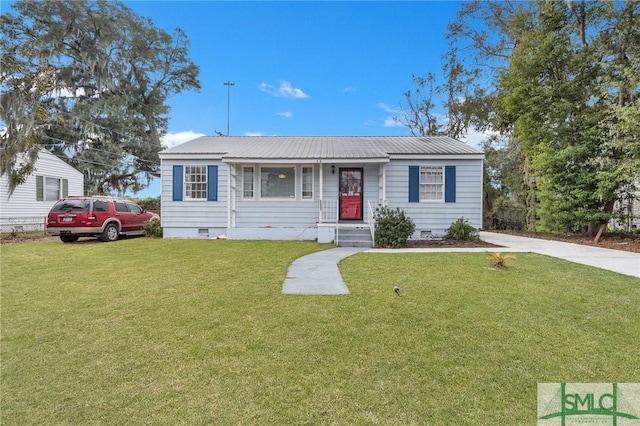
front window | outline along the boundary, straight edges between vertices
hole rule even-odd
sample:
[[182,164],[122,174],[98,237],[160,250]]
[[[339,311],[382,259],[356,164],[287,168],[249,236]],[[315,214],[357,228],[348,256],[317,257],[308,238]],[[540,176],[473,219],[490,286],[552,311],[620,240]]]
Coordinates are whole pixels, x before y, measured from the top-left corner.
[[443,167],[421,167],[420,172],[420,201],[442,201],[443,199],[444,188],[443,177]]
[[243,167],[243,199],[254,199],[254,167]]
[[295,168],[291,167],[262,167],[260,171],[261,181],[261,198],[284,199],[295,199]]
[[185,200],[206,200],[207,196],[207,166],[185,166]]
[[313,167],[302,167],[302,199],[313,199]]

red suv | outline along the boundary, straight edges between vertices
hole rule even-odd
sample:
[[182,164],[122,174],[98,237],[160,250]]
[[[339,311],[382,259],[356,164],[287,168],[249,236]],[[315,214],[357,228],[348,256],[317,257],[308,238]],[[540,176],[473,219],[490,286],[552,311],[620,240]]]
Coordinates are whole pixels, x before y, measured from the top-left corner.
[[92,236],[97,236],[104,242],[117,240],[120,235],[137,235],[144,234],[144,225],[146,221],[159,218],[157,214],[148,212],[136,204],[130,201],[107,197],[85,197],[78,196],[63,198],[54,205],[48,215],[46,227],[47,231],[50,235],[59,236],[63,243],[77,241],[79,237]]

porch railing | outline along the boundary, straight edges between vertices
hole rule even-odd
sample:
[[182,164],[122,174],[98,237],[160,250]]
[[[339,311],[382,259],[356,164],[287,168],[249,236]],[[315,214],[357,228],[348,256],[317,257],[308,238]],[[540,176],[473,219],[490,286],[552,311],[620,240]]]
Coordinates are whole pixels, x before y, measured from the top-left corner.
[[324,200],[319,204],[320,208],[320,213],[319,215],[321,223],[338,223],[338,199],[332,200]]

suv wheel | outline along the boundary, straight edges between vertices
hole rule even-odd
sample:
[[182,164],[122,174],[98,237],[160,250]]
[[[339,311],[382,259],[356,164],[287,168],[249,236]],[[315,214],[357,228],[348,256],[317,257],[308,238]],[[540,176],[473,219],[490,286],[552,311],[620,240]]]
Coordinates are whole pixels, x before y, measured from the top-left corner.
[[103,232],[100,237],[100,239],[104,242],[110,242],[115,241],[119,238],[119,233],[117,225],[114,223],[109,223],[105,228]]
[[60,236],[60,240],[65,243],[74,242],[78,240],[79,236],[61,235]]

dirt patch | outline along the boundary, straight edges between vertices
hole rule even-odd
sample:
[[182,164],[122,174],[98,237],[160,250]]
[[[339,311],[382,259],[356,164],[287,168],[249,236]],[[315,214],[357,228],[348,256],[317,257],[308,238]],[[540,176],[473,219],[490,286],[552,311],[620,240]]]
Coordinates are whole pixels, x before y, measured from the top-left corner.
[[16,233],[4,233],[0,234],[0,244],[9,244],[29,242],[40,242],[59,241],[59,237],[50,236],[45,234],[42,232],[20,232]]
[[516,231],[512,230],[506,231],[490,230],[489,232],[503,233],[513,235],[535,238],[567,242],[571,243],[618,250],[640,253],[640,234],[630,235],[604,234],[600,239],[598,243],[594,243],[593,238],[587,238],[578,234],[534,232],[526,231]]

